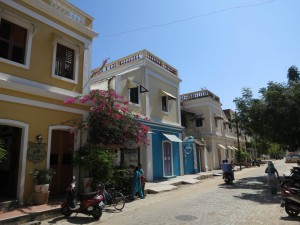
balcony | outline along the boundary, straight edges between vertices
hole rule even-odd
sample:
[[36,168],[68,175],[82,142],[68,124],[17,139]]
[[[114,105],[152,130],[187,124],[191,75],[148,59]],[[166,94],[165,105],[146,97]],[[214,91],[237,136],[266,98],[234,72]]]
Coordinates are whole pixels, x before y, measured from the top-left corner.
[[157,65],[163,69],[164,70],[172,74],[177,77],[178,75],[178,71],[173,67],[168,64],[162,60],[146,50],[143,50],[120,59],[116,61],[114,61],[108,64],[106,64],[102,70],[99,70],[99,68],[94,69],[95,73],[94,75],[100,75],[106,72],[116,70],[134,63],[147,60]]

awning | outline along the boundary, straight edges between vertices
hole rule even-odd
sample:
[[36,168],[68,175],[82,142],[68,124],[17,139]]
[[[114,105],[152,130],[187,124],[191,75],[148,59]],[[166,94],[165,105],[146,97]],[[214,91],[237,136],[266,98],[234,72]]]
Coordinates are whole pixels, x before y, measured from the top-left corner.
[[182,140],[181,140],[175,135],[167,134],[163,133],[164,136],[169,140],[173,142],[182,142]]
[[205,144],[200,141],[196,139],[194,140],[195,144],[196,144],[200,146],[207,146]]
[[228,149],[226,147],[220,144],[217,145],[223,149]]
[[224,121],[222,122],[225,124],[230,124],[230,123],[227,119],[223,118]]
[[234,146],[231,147],[235,150],[239,150]]
[[135,82],[129,79],[127,79],[128,83],[128,88],[134,88],[139,87],[137,86],[140,85]]
[[160,90],[161,97],[162,96],[167,96],[169,100],[177,100],[177,98],[171,94],[163,90]]
[[214,117],[218,119],[223,119],[223,117],[221,115],[217,114],[215,114]]
[[233,146],[227,146],[227,148],[229,148],[231,150],[235,150],[235,149],[231,147]]
[[140,93],[150,92],[147,90],[149,89],[147,89],[142,85],[140,85]]

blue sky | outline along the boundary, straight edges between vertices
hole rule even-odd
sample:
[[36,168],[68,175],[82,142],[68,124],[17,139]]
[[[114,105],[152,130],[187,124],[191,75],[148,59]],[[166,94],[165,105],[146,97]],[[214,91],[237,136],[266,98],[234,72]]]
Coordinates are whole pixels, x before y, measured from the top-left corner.
[[300,68],[300,28],[299,24],[300,18],[300,0],[175,0],[68,0],[74,5],[94,17],[94,30],[99,33],[99,37],[95,38],[93,44],[93,53],[92,68],[99,66],[104,59],[110,58],[109,62],[113,61],[138,51],[146,49],[177,69],[182,80],[180,87],[181,94],[200,90],[206,88],[220,97],[223,109],[235,109],[234,98],[241,97],[242,88],[248,87],[253,91],[254,97],[259,97],[258,90],[267,86],[268,81],[281,82],[286,82],[287,71],[290,66],[294,65]]

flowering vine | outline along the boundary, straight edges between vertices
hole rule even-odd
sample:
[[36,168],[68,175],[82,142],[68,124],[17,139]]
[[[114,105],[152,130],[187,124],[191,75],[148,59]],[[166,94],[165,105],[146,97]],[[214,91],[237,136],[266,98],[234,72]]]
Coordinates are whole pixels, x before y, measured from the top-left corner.
[[113,90],[92,90],[89,94],[75,98],[69,98],[64,101],[65,104],[71,104],[77,101],[83,104],[90,104],[91,106],[89,114],[86,120],[78,122],[74,124],[74,131],[84,130],[88,130],[88,141],[93,144],[124,144],[128,140],[134,139],[137,143],[146,144],[148,143],[147,137],[148,127],[141,122],[143,120],[149,120],[146,118],[142,119],[139,115],[135,115],[128,112],[128,101],[122,96],[118,94]]

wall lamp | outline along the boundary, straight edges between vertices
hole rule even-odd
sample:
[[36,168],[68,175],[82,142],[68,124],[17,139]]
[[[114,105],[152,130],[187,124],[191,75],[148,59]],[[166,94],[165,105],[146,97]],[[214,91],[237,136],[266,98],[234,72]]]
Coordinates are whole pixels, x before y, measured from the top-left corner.
[[36,138],[38,144],[41,144],[43,140],[43,139],[42,135],[37,135]]

